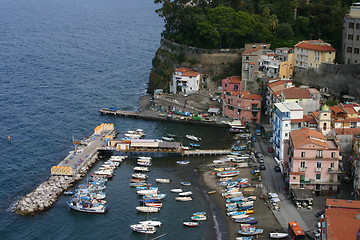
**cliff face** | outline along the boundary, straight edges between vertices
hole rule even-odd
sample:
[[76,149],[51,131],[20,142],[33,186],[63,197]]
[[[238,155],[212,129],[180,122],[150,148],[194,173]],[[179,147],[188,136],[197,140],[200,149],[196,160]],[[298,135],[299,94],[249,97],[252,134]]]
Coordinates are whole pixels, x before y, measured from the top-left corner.
[[175,43],[168,40],[162,39],[161,41],[161,45],[156,53],[152,63],[152,69],[150,74],[148,88],[147,90],[149,94],[153,94],[154,89],[162,89],[165,91],[169,91],[169,83],[171,80],[174,69],[183,66],[189,67],[203,74],[207,84],[205,88],[214,88],[220,85],[220,80],[229,76],[241,74],[241,54],[244,49],[201,49]]

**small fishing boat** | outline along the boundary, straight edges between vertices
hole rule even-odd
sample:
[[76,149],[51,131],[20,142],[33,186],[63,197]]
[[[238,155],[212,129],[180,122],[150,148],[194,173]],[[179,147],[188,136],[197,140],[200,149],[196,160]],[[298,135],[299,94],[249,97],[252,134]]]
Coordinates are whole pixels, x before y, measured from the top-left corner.
[[234,221],[238,223],[247,223],[249,221],[253,221],[256,219],[253,217],[246,217],[248,218],[235,219]]
[[242,215],[232,215],[231,218],[234,219],[238,219],[245,218],[249,217],[249,215],[244,214]]
[[146,172],[150,171],[149,170],[149,168],[147,167],[143,167],[137,166],[133,168],[135,171]]
[[274,233],[270,233],[270,238],[273,239],[280,239],[288,237],[288,233],[280,233],[276,232]]
[[221,172],[217,172],[216,175],[219,177],[230,177],[239,175],[240,172],[238,171],[225,171]]
[[143,204],[145,204],[145,206],[152,207],[161,208],[162,207],[162,203],[156,202],[148,202]]
[[147,167],[152,165],[151,161],[137,161],[137,164],[140,166],[146,166]]
[[146,179],[149,177],[145,174],[141,173],[136,173],[132,174],[132,177],[139,179]]
[[191,196],[194,194],[190,191],[185,192],[179,193],[179,196]]
[[192,197],[175,197],[176,202],[177,201],[181,201],[184,202],[193,200]]
[[129,180],[131,181],[129,182],[140,182],[145,183],[146,181],[146,179],[142,179],[134,178]]
[[202,216],[206,215],[206,212],[196,212],[192,214],[194,215],[192,216]]
[[190,186],[192,184],[189,182],[180,182],[181,185],[186,186]]
[[156,207],[155,207],[140,206],[136,207],[136,210],[140,212],[149,213],[154,213],[159,212],[160,209]]
[[198,222],[183,222],[183,225],[189,227],[195,227],[200,225],[200,223]]
[[156,189],[147,189],[143,190],[137,190],[137,194],[140,195],[153,195],[158,193],[158,190]]
[[151,220],[147,220],[145,221],[141,221],[138,223],[145,225],[156,227],[160,227],[162,224],[162,222],[158,221]]
[[132,139],[138,139],[144,137],[145,135],[142,129],[138,129],[134,131],[126,131],[128,132],[124,134],[124,136]]
[[197,137],[193,135],[186,135],[185,137],[190,140],[197,141],[201,141],[201,138],[199,137]]
[[181,165],[185,165],[190,163],[190,161],[176,161],[176,163]]
[[154,187],[150,185],[146,186],[136,187],[137,190],[158,190],[158,187]]
[[253,240],[253,238],[251,237],[237,237],[236,240]]
[[169,179],[156,179],[154,180],[158,183],[169,183],[172,181]]
[[72,195],[76,192],[72,191],[66,191],[62,194],[67,195]]
[[218,191],[215,190],[211,190],[213,191],[208,191],[208,195],[214,194]]
[[152,159],[152,157],[140,156],[139,155],[138,160],[147,160],[151,161]]
[[169,137],[164,136],[163,135],[162,140],[169,142],[173,141],[176,139]]
[[156,199],[160,200],[165,198],[166,196],[166,194],[154,194],[152,195],[147,195],[143,196],[143,199]]
[[146,182],[142,182],[138,181],[139,182],[131,182],[129,183],[130,187],[144,187],[148,185]]
[[160,203],[161,201],[161,199],[140,199],[139,202],[144,204],[149,203]]
[[132,224],[134,225],[130,225],[130,227],[133,231],[146,234],[152,234],[156,233],[156,227],[144,224]]
[[193,143],[189,143],[189,146],[195,148],[199,148],[200,146],[200,144]]
[[192,215],[191,220],[198,221],[203,221],[207,220],[206,216],[202,216],[204,215],[200,216],[193,216]]
[[103,204],[101,204],[97,202],[93,202],[92,203],[93,199],[89,197],[77,197],[79,198],[74,198],[69,201],[66,202],[67,205],[72,209],[77,211],[93,213],[105,213],[106,209],[107,211],[107,206]]
[[260,234],[264,232],[264,229],[257,228],[252,226],[245,226],[247,227],[243,227],[239,230],[238,231],[239,234],[244,235],[253,236],[251,235],[256,235]]
[[180,193],[184,191],[181,189],[171,189],[170,191],[174,193]]

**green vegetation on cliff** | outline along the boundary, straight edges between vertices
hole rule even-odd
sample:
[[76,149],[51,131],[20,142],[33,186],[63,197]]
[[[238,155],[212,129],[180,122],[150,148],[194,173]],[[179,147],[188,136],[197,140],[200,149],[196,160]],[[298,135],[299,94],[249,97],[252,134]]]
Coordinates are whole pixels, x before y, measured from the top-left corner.
[[335,48],[340,49],[341,43],[343,17],[352,1],[348,0],[171,0],[155,0],[154,2],[162,5],[156,12],[165,20],[165,29],[163,33],[163,37],[178,43],[201,48],[215,49],[216,48],[239,48],[243,47],[245,43],[254,42],[270,42],[274,47],[283,46],[291,46],[298,41],[311,38],[315,39],[320,38],[333,44]]

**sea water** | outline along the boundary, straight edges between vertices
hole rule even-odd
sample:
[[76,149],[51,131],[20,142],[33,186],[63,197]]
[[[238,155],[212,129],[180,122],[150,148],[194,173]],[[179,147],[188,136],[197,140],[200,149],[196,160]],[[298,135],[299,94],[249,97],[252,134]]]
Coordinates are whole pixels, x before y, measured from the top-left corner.
[[[148,178],[155,184],[154,178],[169,178],[173,181],[169,184],[159,185],[160,191],[168,195],[160,212],[146,215],[137,213],[135,207],[139,205],[139,199],[134,189],[129,188],[129,180],[136,164],[136,156],[131,156],[123,163],[107,186],[106,192],[109,209],[106,214],[88,214],[70,210],[65,203],[70,197],[63,196],[49,209],[34,216],[20,216],[13,213],[12,209],[17,199],[25,195],[49,177],[50,168],[58,163],[73,149],[72,138],[81,139],[91,135],[94,127],[103,122],[115,123],[116,129],[122,134],[128,130],[143,128],[147,138],[159,138],[167,133],[179,134],[179,140],[186,144],[185,134],[193,134],[203,138],[202,147],[207,148],[216,148],[230,144],[231,139],[224,129],[210,127],[122,118],[100,115],[97,111],[104,107],[115,107],[125,110],[136,110],[139,97],[145,93],[152,59],[160,43],[163,20],[156,15],[155,10],[160,7],[154,4],[152,0],[60,0],[0,0],[0,155],[1,159],[0,176],[1,183],[0,198],[2,202],[0,209],[0,239],[150,239],[154,236],[146,236],[131,231],[129,225],[145,219],[156,219],[162,221],[163,225],[154,237],[163,235],[162,239],[211,239],[216,237],[213,221],[209,220],[203,223],[197,228],[185,228],[181,221],[190,220],[192,212],[203,211],[210,211],[208,202],[204,196],[205,187],[200,183],[196,184],[198,175],[194,168],[209,161],[209,157],[180,158],[190,160],[192,164],[181,166],[175,164],[179,157],[155,157]],[[194,192],[194,200],[190,202],[176,202],[174,193],[169,192],[171,188],[180,188],[179,181],[192,181],[195,185],[185,188]]]

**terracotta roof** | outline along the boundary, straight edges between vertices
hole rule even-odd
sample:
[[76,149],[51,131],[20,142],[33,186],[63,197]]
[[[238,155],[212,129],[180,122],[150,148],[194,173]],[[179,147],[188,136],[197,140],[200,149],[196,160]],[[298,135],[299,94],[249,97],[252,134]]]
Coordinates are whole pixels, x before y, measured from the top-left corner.
[[249,62],[250,65],[255,65],[257,63],[255,62]]
[[331,46],[331,45],[319,40],[317,41],[304,41],[299,43],[294,46],[295,48],[299,48],[311,50],[317,51],[328,52],[336,52],[336,49]]
[[182,72],[192,71],[190,69],[185,67],[182,67],[180,68],[175,69],[175,71]]
[[343,109],[349,114],[357,114],[357,113],[354,109],[353,107],[348,106],[344,106]]
[[261,47],[252,48],[244,51],[243,54],[245,54],[250,53],[261,49],[264,47],[259,46]]
[[308,89],[302,89],[295,87],[291,88],[285,89],[282,91],[285,98],[286,99],[312,99],[312,97]]
[[[326,139],[321,132],[316,131],[308,128],[303,128],[290,132],[290,137],[295,148],[299,148],[305,145],[310,144],[314,144],[320,146],[324,148],[328,148],[328,144],[326,142],[322,142],[327,140]],[[321,139],[319,140],[318,140],[316,139]],[[320,140],[322,140],[324,141],[320,141]]]
[[325,220],[327,224],[327,239],[356,239],[356,236],[359,229],[360,223],[360,219],[357,219],[357,215],[359,214],[360,206],[360,201],[336,199],[327,199],[326,202],[325,216]]
[[241,83],[241,76],[231,76],[233,77],[229,77],[226,79],[224,80],[227,80],[228,83]]
[[310,114],[306,115],[304,115],[304,118],[305,122],[308,122],[312,124],[316,124],[317,122],[314,116]]
[[271,88],[279,85],[283,85],[285,82],[293,82],[290,80],[277,80],[279,81],[275,81],[267,84],[269,88],[270,87]]
[[329,107],[331,111],[335,113],[335,114],[340,113],[346,113],[346,111],[340,106],[332,106],[330,107]]
[[335,129],[335,131],[336,135],[351,135],[360,134],[360,128],[339,128]]
[[250,91],[245,91],[240,93],[241,97],[241,98],[248,99],[260,100],[262,99],[261,95],[251,94],[250,95]]

